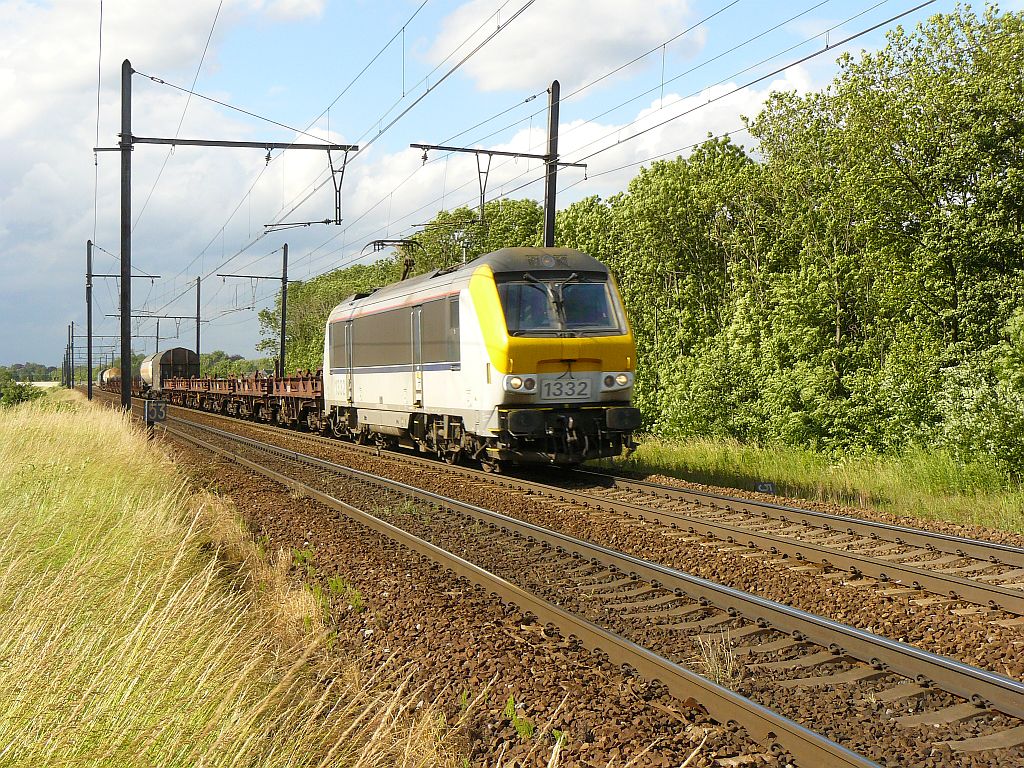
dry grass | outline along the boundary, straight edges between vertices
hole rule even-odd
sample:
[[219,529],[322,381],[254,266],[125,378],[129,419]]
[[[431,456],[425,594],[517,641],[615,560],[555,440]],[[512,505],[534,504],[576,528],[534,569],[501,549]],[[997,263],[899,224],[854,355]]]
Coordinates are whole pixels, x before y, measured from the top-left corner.
[[1008,482],[994,466],[979,462],[968,465],[959,464],[946,454],[912,449],[898,456],[869,456],[834,459],[812,451],[783,447],[763,448],[730,441],[699,440],[677,441],[644,438],[632,456],[616,465],[632,471],[669,475],[704,484],[753,490],[762,482],[774,482],[778,494],[884,511],[897,515],[951,521],[1024,533],[1024,489]]
[[742,680],[743,674],[743,666],[739,661],[733,649],[731,639],[728,632],[696,637],[695,654],[692,663],[696,670],[705,677],[723,687],[732,688]]
[[287,581],[287,558],[264,559],[229,509],[213,496],[190,494],[183,488],[168,460],[120,415],[64,399],[0,412],[0,576],[0,764],[9,765],[310,766],[343,765],[360,767],[461,765],[448,739],[454,731],[408,687],[361,677],[358,665],[327,654],[322,606],[308,593]]

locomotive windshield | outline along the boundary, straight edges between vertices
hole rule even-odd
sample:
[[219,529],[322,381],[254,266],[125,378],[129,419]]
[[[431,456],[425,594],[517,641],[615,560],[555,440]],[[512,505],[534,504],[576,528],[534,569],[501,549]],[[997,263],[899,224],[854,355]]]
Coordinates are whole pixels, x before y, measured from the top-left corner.
[[573,273],[565,277],[542,280],[529,273],[524,273],[516,279],[498,282],[497,287],[509,333],[513,335],[611,335],[623,333],[624,329],[618,304],[607,280],[601,276],[589,277]]

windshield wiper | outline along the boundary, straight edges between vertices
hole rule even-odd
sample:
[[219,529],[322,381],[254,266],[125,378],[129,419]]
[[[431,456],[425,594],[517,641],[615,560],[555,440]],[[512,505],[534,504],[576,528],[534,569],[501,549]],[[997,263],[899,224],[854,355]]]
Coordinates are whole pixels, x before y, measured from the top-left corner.
[[538,279],[531,274],[527,272],[523,274],[523,279],[530,285],[535,288],[544,292],[550,304],[556,311],[557,316],[564,327],[564,318],[562,313],[559,308],[554,292],[550,283]]
[[563,290],[566,285],[580,280],[578,273],[574,272],[570,276],[560,283],[555,283],[555,291],[549,291],[557,313],[563,327],[566,328],[568,324],[565,312],[565,302]]
[[565,312],[565,300],[563,292],[564,286],[571,283],[579,282],[581,279],[578,273],[574,272],[564,280],[558,283],[552,283],[538,279],[530,273],[526,272],[522,276],[526,284],[544,292],[556,314],[561,327],[555,333],[567,332],[568,323]]
[[523,273],[523,279],[529,284],[550,296],[550,285],[544,281],[538,279],[529,273]]

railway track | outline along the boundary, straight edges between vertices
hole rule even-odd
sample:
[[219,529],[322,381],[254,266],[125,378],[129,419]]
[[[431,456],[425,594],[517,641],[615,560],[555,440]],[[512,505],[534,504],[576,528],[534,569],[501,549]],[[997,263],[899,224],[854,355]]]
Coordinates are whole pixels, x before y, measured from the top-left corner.
[[[496,475],[466,467],[446,465],[444,470],[528,494],[566,501],[624,518],[656,523],[666,528],[665,535],[685,539],[699,537],[757,551],[791,568],[847,574],[864,586],[876,586],[884,596],[911,595],[925,590],[931,597],[919,596],[928,603],[965,601],[979,607],[975,614],[991,609],[1013,614],[1016,618],[994,618],[993,623],[1003,626],[1024,626],[1024,548],[751,500],[580,470],[559,472],[558,484],[508,475]],[[374,456],[382,454],[376,447],[362,446],[256,422],[243,421],[254,428]],[[436,469],[439,465],[435,459],[400,453],[403,463]],[[228,423],[240,423],[236,418],[172,407],[175,412],[199,414]]]
[[[688,526],[691,531],[845,569],[863,575],[997,608],[1024,616],[1024,549],[1017,547],[878,522],[701,491],[576,469],[569,476],[586,484],[603,486],[626,505],[648,507],[670,514],[669,525]],[[681,508],[691,514],[680,514]]]
[[[498,594],[608,652],[614,660],[665,682],[678,695],[695,696],[721,721],[737,720],[758,740],[773,734],[804,765],[865,765],[865,758],[840,753],[812,755],[806,734],[765,720],[764,706],[752,714],[716,687],[711,689],[664,664],[692,657],[692,648],[701,642],[723,637],[743,666],[743,690],[804,721],[829,724],[827,733],[880,761],[925,740],[929,749],[979,756],[976,765],[1005,764],[1019,758],[1024,736],[1024,686],[1019,682],[659,565],[478,507],[272,445],[189,421],[169,427],[171,433],[217,452],[339,509],[342,503],[324,490],[338,485],[339,478],[444,509],[447,514],[401,520],[404,537],[419,526],[418,538],[457,542],[478,566],[455,563],[457,571],[474,580],[485,578],[478,570],[483,562],[503,574],[514,589]],[[853,703],[845,717],[807,707],[809,702],[835,708],[837,697],[817,694],[824,690],[839,691]],[[392,535],[400,526],[356,518]],[[894,708],[907,714],[892,718],[885,713]],[[528,601],[539,599],[553,605],[546,607]],[[638,651],[660,658],[631,656]],[[986,762],[989,754],[997,754],[996,763]]]

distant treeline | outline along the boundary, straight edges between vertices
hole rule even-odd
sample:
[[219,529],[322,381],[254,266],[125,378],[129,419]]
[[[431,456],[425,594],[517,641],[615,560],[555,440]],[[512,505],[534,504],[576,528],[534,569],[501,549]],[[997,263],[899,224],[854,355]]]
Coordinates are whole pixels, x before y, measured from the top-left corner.
[[7,366],[0,366],[0,381],[10,380],[19,382],[38,381],[52,381],[59,380],[61,368],[32,362],[25,363],[17,363]]
[[[934,17],[911,33],[895,30],[883,51],[841,59],[841,73],[825,90],[807,95],[773,93],[762,113],[746,124],[754,149],[746,150],[727,137],[711,137],[686,158],[653,162],[612,199],[587,198],[557,213],[558,244],[586,251],[608,264],[617,276],[639,346],[636,398],[650,429],[663,436],[735,438],[744,442],[801,446],[837,453],[897,451],[912,446],[942,449],[962,460],[994,461],[1008,477],[1020,479],[1024,460],[1024,47],[1024,15],[987,11],[982,18],[964,9]],[[541,244],[541,209],[533,200],[489,202],[483,228],[467,208],[438,214],[412,251],[419,273],[501,247]],[[404,253],[378,263],[335,271],[289,288],[289,367],[320,367],[325,317],[344,295],[399,279]],[[266,353],[276,347],[279,308],[261,313]]]

